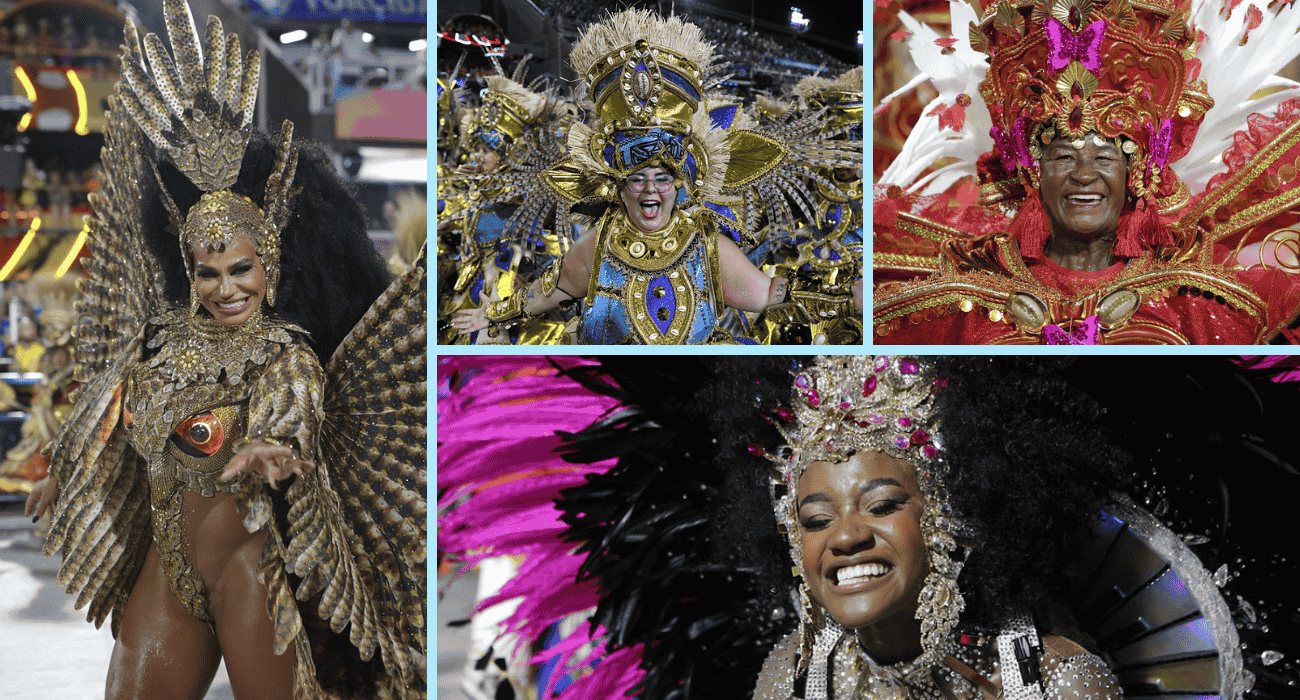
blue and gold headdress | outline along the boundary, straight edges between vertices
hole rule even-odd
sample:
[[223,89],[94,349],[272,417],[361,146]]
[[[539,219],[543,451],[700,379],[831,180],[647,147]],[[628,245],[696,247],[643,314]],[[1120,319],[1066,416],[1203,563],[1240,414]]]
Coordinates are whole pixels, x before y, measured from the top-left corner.
[[614,199],[618,182],[634,171],[655,165],[672,170],[692,197],[710,198],[722,190],[730,153],[725,130],[714,123],[703,104],[703,80],[714,60],[713,46],[705,41],[699,28],[676,17],[662,19],[645,10],[627,10],[590,27],[576,43],[571,56],[573,66],[587,81],[587,95],[596,107],[596,118],[588,125],[575,124],[569,135],[570,165],[550,182],[575,200],[593,196]]

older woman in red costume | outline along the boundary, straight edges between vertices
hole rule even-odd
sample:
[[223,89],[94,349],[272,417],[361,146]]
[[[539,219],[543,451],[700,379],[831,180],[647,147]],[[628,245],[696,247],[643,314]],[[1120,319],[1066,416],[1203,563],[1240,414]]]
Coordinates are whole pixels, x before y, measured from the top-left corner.
[[[1245,8],[1223,16],[1206,2],[1096,3],[1085,0],[987,2],[981,18],[955,3],[951,15],[956,39],[943,39],[905,15],[913,56],[942,93],[876,187],[874,333],[877,343],[1117,344],[1256,343],[1295,335],[1288,325],[1300,309],[1293,208],[1300,195],[1295,163],[1300,154],[1300,101],[1276,95],[1251,100],[1251,93],[1296,52],[1293,37],[1300,15],[1294,8]],[[1240,75],[1228,76],[1224,58],[1239,50],[1252,56]],[[937,156],[959,159],[922,177]],[[1250,112],[1250,130],[1228,138]],[[1211,162],[1229,144],[1221,165]]]

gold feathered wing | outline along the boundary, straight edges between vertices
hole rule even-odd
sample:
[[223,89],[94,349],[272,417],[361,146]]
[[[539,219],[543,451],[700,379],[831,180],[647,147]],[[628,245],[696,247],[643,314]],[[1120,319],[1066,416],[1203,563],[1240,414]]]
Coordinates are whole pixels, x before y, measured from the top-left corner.
[[148,549],[150,521],[148,474],[139,456],[128,447],[120,426],[121,392],[126,372],[141,355],[144,329],[148,318],[163,305],[161,267],[143,240],[141,183],[151,176],[139,146],[142,135],[120,107],[123,91],[120,84],[111,99],[101,159],[105,173],[102,188],[89,196],[92,207],[87,244],[91,253],[76,306],[78,316],[74,329],[75,378],[81,383],[72,411],[52,443],[50,472],[61,488],[44,551],[64,557],[57,579],[77,598],[76,607],[89,606],[87,619],[100,626],[110,610],[115,611],[113,629]]
[[317,604],[316,615],[336,633],[344,632],[365,661],[378,651],[388,679],[385,697],[409,698],[424,697],[427,682],[426,583],[427,516],[426,415],[426,254],[423,249],[415,264],[376,301],[326,364],[320,428],[316,437],[317,470],[298,480],[286,492],[288,528],[275,558],[283,558],[284,569],[301,579],[293,591],[285,578],[269,566],[261,574],[268,588],[270,610],[277,627],[277,652],[302,637],[292,598]]

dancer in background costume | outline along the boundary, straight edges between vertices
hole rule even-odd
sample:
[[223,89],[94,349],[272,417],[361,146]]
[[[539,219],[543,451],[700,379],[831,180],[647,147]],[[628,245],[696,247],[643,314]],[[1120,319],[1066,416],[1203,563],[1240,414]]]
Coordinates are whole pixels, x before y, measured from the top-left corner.
[[[460,241],[454,269],[455,280],[450,304],[441,310],[440,320],[450,319],[456,312],[505,299],[537,279],[542,269],[566,251],[574,238],[572,230],[520,229],[513,225],[529,193],[501,178],[532,158],[529,150],[563,137],[574,112],[554,88],[537,90],[521,85],[526,59],[511,79],[503,75],[489,76],[479,109],[461,108],[460,138],[473,159],[457,168],[456,175],[439,180],[439,233]],[[442,342],[489,344],[541,344],[558,342],[568,320],[556,313],[500,334],[495,328],[483,335],[462,336],[449,331],[443,334]]]

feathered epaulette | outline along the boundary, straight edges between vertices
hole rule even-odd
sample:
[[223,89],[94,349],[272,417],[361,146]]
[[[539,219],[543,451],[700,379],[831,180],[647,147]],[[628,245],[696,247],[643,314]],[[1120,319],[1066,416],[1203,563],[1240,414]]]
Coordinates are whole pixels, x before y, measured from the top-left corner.
[[772,583],[771,568],[756,562],[749,538],[771,535],[770,551],[783,557],[774,521],[768,530],[736,515],[734,507],[741,495],[758,500],[754,512],[771,517],[761,468],[728,469],[715,461],[720,452],[730,452],[734,445],[720,445],[709,426],[719,410],[706,399],[717,376],[704,361],[683,359],[672,366],[653,367],[643,358],[606,358],[598,372],[589,368],[569,374],[593,391],[615,396],[627,409],[566,437],[565,460],[579,463],[618,458],[608,473],[589,476],[585,485],[563,491],[557,503],[569,528],[565,536],[587,554],[578,579],[598,581],[601,598],[591,622],[610,631],[610,648],[641,646],[643,678],[634,690],[642,697],[682,700],[749,697],[764,656],[793,623],[784,591]]

